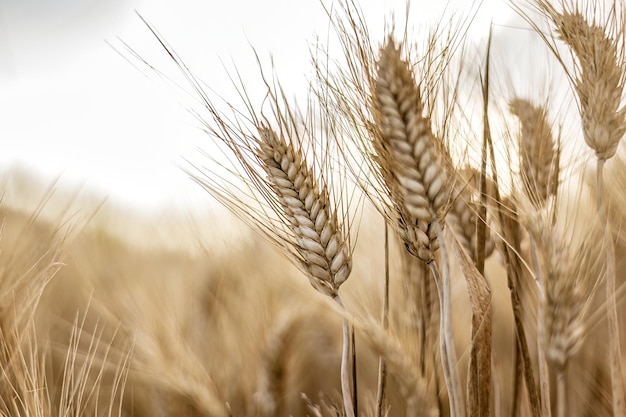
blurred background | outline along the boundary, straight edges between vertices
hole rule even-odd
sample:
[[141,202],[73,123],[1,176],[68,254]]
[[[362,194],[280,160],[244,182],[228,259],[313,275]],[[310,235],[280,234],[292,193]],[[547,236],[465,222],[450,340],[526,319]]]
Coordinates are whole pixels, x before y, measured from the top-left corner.
[[[219,94],[229,98],[233,91],[230,79],[236,66],[252,93],[261,85],[253,48],[265,63],[271,59],[285,89],[296,97],[305,97],[308,79],[312,79],[311,50],[317,42],[327,47],[333,34],[321,1],[254,0],[212,1],[132,0],[3,0],[0,4],[0,169],[6,181],[23,182],[25,177],[43,181],[59,179],[59,183],[81,188],[120,205],[148,210],[201,210],[212,200],[182,172],[181,167],[198,158],[197,147],[206,147],[209,142],[189,109],[198,107],[197,99],[138,15],[144,17],[177,52],[194,74]],[[513,14],[503,0],[490,0],[470,5],[461,0],[446,3],[412,1],[411,25],[432,24],[444,13],[465,13],[480,6],[470,33],[478,41],[486,37],[490,21],[505,26]],[[394,13],[403,20],[405,8],[404,0],[363,2],[362,8],[377,40],[381,38]],[[163,74],[151,70],[134,57],[129,47]]]

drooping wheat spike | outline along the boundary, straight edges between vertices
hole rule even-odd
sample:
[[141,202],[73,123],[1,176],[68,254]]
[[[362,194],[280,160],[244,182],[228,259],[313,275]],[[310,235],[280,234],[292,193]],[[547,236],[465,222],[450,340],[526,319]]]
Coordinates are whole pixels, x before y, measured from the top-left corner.
[[296,247],[304,262],[303,266],[308,273],[309,280],[314,288],[327,295],[333,297],[337,295],[337,291],[350,274],[352,266],[350,249],[342,229],[332,208],[327,189],[317,181],[305,163],[302,155],[273,130],[266,126],[259,126],[260,139],[258,143],[257,156],[263,163],[263,168],[267,174],[267,178],[278,198],[290,225]]
[[[261,72],[276,130],[270,126],[267,118],[254,109],[243,85],[238,91],[248,112],[245,116],[229,103],[224,103],[235,114],[230,116],[217,108],[202,86],[166,45],[162,43],[201,97],[210,116],[210,120],[203,120],[207,132],[224,153],[224,158],[217,158],[209,153],[204,154],[212,163],[211,167],[195,168],[190,174],[192,178],[247,224],[289,255],[289,260],[305,273],[311,284],[317,291],[330,297],[344,310],[338,291],[352,270],[352,247],[348,212],[352,196],[345,183],[345,173],[335,166],[329,156],[330,136],[334,134],[331,120],[322,115],[317,119],[319,108],[311,104],[303,114],[287,100],[279,82],[275,79],[270,83]],[[350,332],[348,321],[343,319],[343,345],[341,365],[341,383],[346,417],[353,417],[356,404],[351,397],[349,372]]]
[[608,160],[615,154],[618,145],[626,130],[626,107],[620,106],[625,80],[624,76],[625,72],[624,52],[619,52],[619,48],[623,48],[625,44],[619,44],[617,39],[610,39],[602,26],[591,23],[580,13],[564,11],[563,13],[554,15],[556,29],[559,36],[571,49],[578,59],[578,67],[574,85],[579,101],[584,138],[589,147],[593,149],[599,159]]
[[[221,154],[217,158],[210,152],[203,153],[211,163],[210,167],[191,166],[187,171],[191,178],[251,227],[290,255],[289,259],[308,275],[313,287],[325,294],[336,298],[338,289],[349,276],[352,265],[352,245],[347,210],[351,200],[350,192],[342,189],[345,185],[345,173],[337,169],[326,155],[321,157],[314,151],[313,161],[306,158],[305,145],[328,153],[329,136],[334,134],[331,121],[313,104],[303,112],[287,100],[284,90],[276,78],[268,80],[260,66],[261,79],[267,89],[266,100],[279,134],[270,126],[268,120],[253,104],[244,85],[235,86],[242,101],[243,112],[230,102],[221,103],[230,113],[219,109],[216,102],[182,60],[149,23],[143,20],[198,96],[209,116],[207,120],[197,115]],[[326,185],[332,183],[341,192],[333,193]],[[335,198],[331,201],[331,192]]]
[[510,101],[509,106],[511,113],[518,117],[521,125],[521,134],[519,140],[519,155],[523,189],[528,199],[537,207],[543,207],[548,196],[555,196],[558,185],[558,175],[557,156],[552,133],[547,117],[545,108],[534,105],[527,100],[517,97]]
[[374,136],[374,146],[380,159],[392,199],[399,210],[400,232],[408,247],[422,260],[430,262],[433,256],[431,246],[432,234],[428,228],[434,219],[433,214],[439,213],[448,201],[444,172],[439,157],[435,151],[434,140],[430,125],[430,120],[422,115],[423,109],[419,87],[407,62],[402,59],[399,49],[390,38],[380,52],[375,89],[373,93],[376,110],[375,115],[382,134]]

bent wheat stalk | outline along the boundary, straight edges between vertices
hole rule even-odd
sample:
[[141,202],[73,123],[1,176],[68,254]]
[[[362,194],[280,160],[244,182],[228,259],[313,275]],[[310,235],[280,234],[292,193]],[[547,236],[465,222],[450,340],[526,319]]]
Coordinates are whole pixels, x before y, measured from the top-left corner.
[[[389,324],[389,251],[389,237],[388,224],[385,220],[384,225],[384,242],[385,274],[383,294],[383,303],[382,324],[385,331],[388,330]],[[386,394],[387,376],[387,368],[384,357],[381,355],[379,359],[376,404],[376,417],[381,417],[385,414],[384,411]]]

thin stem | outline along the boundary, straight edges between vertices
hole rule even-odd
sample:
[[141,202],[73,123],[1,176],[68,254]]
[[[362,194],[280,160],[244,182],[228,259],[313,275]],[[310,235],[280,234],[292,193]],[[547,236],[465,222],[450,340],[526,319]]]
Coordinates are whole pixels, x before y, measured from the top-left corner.
[[[386,331],[388,329],[389,319],[389,251],[388,228],[388,224],[385,220],[384,237],[385,275],[383,297],[383,313],[382,317],[383,327]],[[385,394],[386,386],[386,365],[383,357],[380,355],[379,360],[378,375],[377,398],[376,417],[382,417],[384,414]]]
[[[548,366],[544,348],[544,335],[541,329],[539,322],[537,325],[537,346],[539,377],[539,381],[541,397],[541,407],[542,417],[551,417],[550,392],[550,386]],[[535,278],[539,293],[539,312],[537,316],[537,321],[542,320],[543,316],[543,298],[545,297],[543,289],[544,288],[543,277],[539,265],[537,254],[535,239],[530,235],[530,252]]]
[[487,152],[488,144],[491,138],[489,119],[489,79],[490,57],[492,35],[493,25],[490,25],[485,62],[485,67],[484,80],[482,88],[483,96],[483,138],[481,158],[481,166],[479,182],[480,203],[476,220],[476,227],[475,231],[476,235],[475,261],[475,265],[480,274],[484,275],[485,252],[486,230],[486,220],[487,212],[486,207],[487,193],[486,186]]
[[567,364],[566,366],[561,367],[557,373],[557,417],[568,417],[567,406],[567,387],[566,370]]
[[512,387],[512,401],[511,399],[512,406],[511,413],[511,417],[517,417],[520,415],[522,402],[523,377],[524,373],[523,368],[523,363],[520,359],[521,354],[520,351],[520,344],[516,342],[515,347],[513,352],[514,358],[513,362],[515,366],[515,369]]
[[624,391],[619,329],[617,306],[615,294],[616,279],[615,250],[610,228],[608,224],[608,217],[607,208],[604,203],[603,194],[603,171],[605,160],[598,158],[597,163],[597,202],[598,212],[602,226],[606,249],[606,299],[607,307],[606,311],[609,336],[609,354],[611,378],[613,414],[615,416],[626,416],[626,407],[624,401]]
[[[521,252],[518,233],[517,234],[518,224],[514,217],[504,215],[502,200],[499,189],[494,147],[490,140],[489,144],[490,160],[492,167],[494,189],[498,215],[502,229],[503,235],[505,265],[507,270],[507,282],[510,292],[516,335],[516,360],[520,362],[516,365],[515,386],[518,382],[517,372],[522,370],[528,396],[532,417],[541,417],[541,404],[540,395],[535,384],[535,379],[530,357],[527,340],[523,323],[521,303],[520,297],[517,287],[521,281],[520,276],[522,269],[517,254]],[[519,389],[514,392],[514,400],[518,397]],[[516,208],[511,211],[516,212]]]
[[440,275],[437,265],[434,261],[428,264],[435,280],[437,284],[440,301],[440,343],[441,357],[444,373],[444,377],[450,399],[451,413],[451,417],[464,417],[465,413],[459,379],[456,369],[457,360],[452,331],[450,275],[449,259],[444,240],[442,229],[438,221],[434,220],[431,225],[434,229],[440,246],[441,261],[443,268],[443,274]]
[[[487,49],[486,64],[484,80],[481,78],[484,105],[483,126],[483,137],[486,141],[494,184],[494,190],[498,216],[503,229],[505,249],[504,254],[507,271],[507,277],[514,317],[517,347],[516,360],[521,362],[515,366],[516,372],[522,369],[531,408],[531,416],[537,417],[541,415],[540,395],[537,391],[526,337],[521,314],[521,303],[517,287],[520,283],[519,276],[519,262],[516,258],[518,251],[513,251],[506,242],[512,243],[511,238],[515,237],[512,229],[507,237],[508,223],[503,213],[502,201],[499,189],[499,185],[494,147],[490,129],[488,111],[489,89],[489,64],[490,42]],[[517,385],[517,373],[514,377]],[[519,246],[516,242],[515,246],[517,250]],[[491,27],[489,41],[491,41]],[[515,392],[514,397],[519,394]]]
[[[343,317],[343,343],[341,365],[341,384],[344,407],[346,417],[355,417],[355,413],[353,401],[350,390],[350,372],[349,368],[350,348],[350,327],[347,318]],[[345,311],[345,308],[338,294],[336,294],[333,298],[341,308]]]
[[356,352],[356,348],[355,331],[354,326],[350,326],[350,338],[351,352],[352,362],[351,360],[352,368],[352,398],[355,416],[359,417],[358,416],[358,408],[357,371]]
[[530,249],[530,253],[533,270],[535,276],[535,280],[539,293],[540,297],[543,297],[543,279],[539,265],[538,259],[535,239],[531,236],[529,236]]

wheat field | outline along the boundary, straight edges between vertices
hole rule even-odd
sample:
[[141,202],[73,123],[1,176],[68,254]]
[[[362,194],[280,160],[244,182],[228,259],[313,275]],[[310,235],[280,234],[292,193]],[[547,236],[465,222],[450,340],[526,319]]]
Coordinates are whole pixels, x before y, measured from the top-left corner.
[[213,150],[203,153],[205,163],[186,166],[189,177],[223,206],[194,217],[172,213],[150,217],[103,203],[98,197],[81,195],[61,185],[31,178],[0,181],[4,197],[0,202],[0,406],[1,416],[346,416],[625,416],[626,292],[626,166],[624,87],[626,80],[626,5],[617,0],[611,3],[534,0],[511,4],[562,76],[552,82],[567,84],[564,95],[517,85],[502,57],[492,55],[493,31],[486,44],[470,45],[465,36],[471,15],[442,21],[416,40],[403,25],[388,24],[385,37],[374,39],[356,1],[342,0],[326,8],[337,50],[313,47],[310,86],[305,103],[296,103],[259,56],[259,84],[266,87],[265,97],[258,104],[246,91],[247,80],[232,76],[241,101],[225,102],[183,60],[150,23],[145,23],[201,105],[196,116]]

